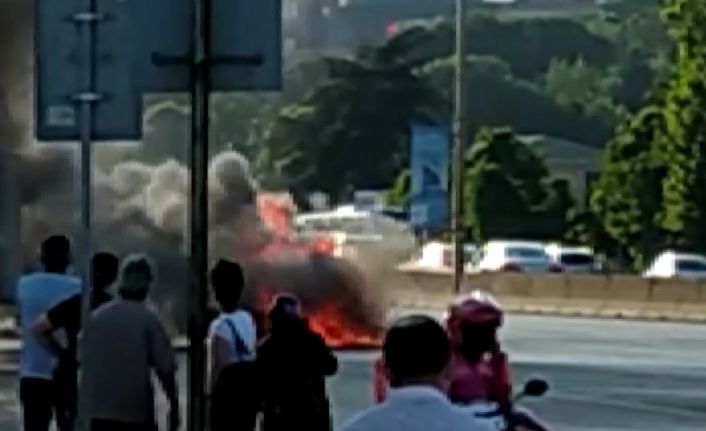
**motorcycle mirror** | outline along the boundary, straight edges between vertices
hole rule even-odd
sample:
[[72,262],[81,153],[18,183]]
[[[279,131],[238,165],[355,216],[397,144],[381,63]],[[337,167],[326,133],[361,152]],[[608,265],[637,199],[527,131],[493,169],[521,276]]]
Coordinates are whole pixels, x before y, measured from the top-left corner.
[[535,397],[540,397],[546,394],[549,389],[549,384],[545,380],[539,379],[532,379],[526,383],[524,387],[523,392],[526,396]]

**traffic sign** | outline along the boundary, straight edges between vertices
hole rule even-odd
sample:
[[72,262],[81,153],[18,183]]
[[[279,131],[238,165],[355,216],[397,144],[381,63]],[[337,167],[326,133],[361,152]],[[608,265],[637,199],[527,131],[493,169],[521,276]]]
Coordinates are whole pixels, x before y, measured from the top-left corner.
[[[81,80],[81,70],[86,61],[92,61],[80,51],[80,29],[72,17],[82,9],[79,0],[40,0],[37,4],[35,38],[36,90],[35,94],[36,132],[38,139],[50,141],[75,141],[79,139],[80,121],[80,108],[75,98],[86,86]],[[95,58],[95,89],[103,98],[94,106],[93,140],[128,140],[139,139],[141,134],[141,98],[132,83],[131,60],[119,51],[129,42],[127,38],[129,25],[118,1],[114,0],[111,5],[117,7],[106,11],[105,19],[96,28],[97,51]]]
[[[193,0],[95,0],[98,19],[96,23],[95,88],[101,98],[94,106],[93,140],[137,140],[141,138],[143,94],[164,92],[188,92],[191,83],[192,16]],[[273,91],[281,88],[282,74],[281,30],[281,0],[213,0],[211,66],[211,90],[223,92],[236,91]],[[79,140],[79,107],[73,99],[85,85],[80,82],[82,63],[87,60],[81,51],[78,27],[71,17],[81,10],[82,0],[39,0],[36,9],[36,131],[38,139],[49,141]]]
[[212,52],[213,56],[211,75],[211,86],[214,91],[275,91],[281,89],[282,79],[282,0],[213,0]]

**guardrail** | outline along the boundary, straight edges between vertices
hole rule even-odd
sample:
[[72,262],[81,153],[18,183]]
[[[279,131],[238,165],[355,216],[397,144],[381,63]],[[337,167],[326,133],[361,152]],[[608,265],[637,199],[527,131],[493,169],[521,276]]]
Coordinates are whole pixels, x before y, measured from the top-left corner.
[[[486,290],[495,296],[508,311],[538,314],[549,314],[594,317],[626,318],[706,322],[706,283],[677,280],[650,280],[635,276],[622,275],[616,276],[570,274],[563,275],[555,274],[530,275],[526,274],[466,274],[462,284],[462,292],[469,292],[476,289]],[[433,304],[438,306],[450,300],[451,271],[401,268],[398,273],[395,300],[398,305],[421,306]]]

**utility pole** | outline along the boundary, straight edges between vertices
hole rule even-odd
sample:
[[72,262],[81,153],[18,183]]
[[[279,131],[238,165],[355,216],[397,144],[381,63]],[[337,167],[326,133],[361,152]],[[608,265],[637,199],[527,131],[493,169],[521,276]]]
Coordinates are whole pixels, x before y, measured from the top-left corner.
[[[80,177],[81,203],[81,225],[79,245],[80,254],[81,294],[81,316],[80,321],[83,330],[90,316],[91,280],[91,268],[93,209],[92,188],[93,177],[92,172],[94,122],[95,118],[95,106],[101,99],[100,95],[95,91],[96,83],[96,29],[103,17],[97,12],[97,4],[95,0],[84,0],[80,3],[82,9],[71,17],[79,35],[81,59],[79,63],[79,72],[81,87],[80,93],[74,95],[73,100],[80,110],[80,123],[79,127],[81,171]],[[84,394],[79,393],[78,398],[78,429],[86,430],[90,429],[89,416],[87,409],[87,400]],[[85,359],[86,351],[83,347],[80,351],[81,361]]]
[[453,184],[452,188],[453,200],[452,208],[453,214],[454,251],[455,256],[454,263],[454,293],[460,293],[464,272],[465,261],[464,256],[464,215],[463,194],[465,145],[467,140],[466,132],[467,128],[465,119],[467,110],[466,105],[467,94],[466,75],[466,46],[467,42],[466,23],[467,0],[456,0],[456,66],[455,89],[454,138],[452,156],[453,163],[452,176]]
[[212,0],[193,0],[194,36],[192,48],[191,129],[190,165],[191,169],[190,210],[190,254],[191,272],[189,324],[188,416],[187,431],[204,431],[206,422],[205,390],[206,386],[205,339],[205,312],[207,292],[208,248],[208,164],[211,46]]

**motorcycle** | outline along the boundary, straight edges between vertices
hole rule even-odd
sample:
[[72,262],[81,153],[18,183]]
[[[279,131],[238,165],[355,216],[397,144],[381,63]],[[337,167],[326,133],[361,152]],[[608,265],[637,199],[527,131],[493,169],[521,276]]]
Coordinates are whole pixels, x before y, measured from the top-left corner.
[[507,405],[499,406],[494,403],[482,402],[478,402],[460,407],[471,414],[475,419],[488,423],[492,429],[499,431],[549,431],[547,427],[540,422],[529,410],[517,406],[524,398],[531,397],[535,398],[544,396],[550,388],[546,381],[539,379],[532,379],[527,382],[519,393],[515,395]]

